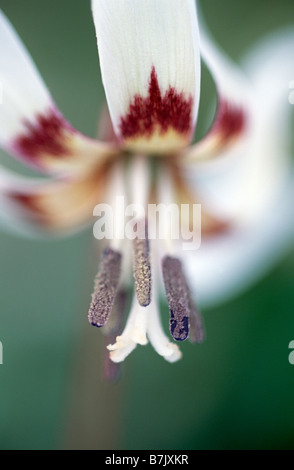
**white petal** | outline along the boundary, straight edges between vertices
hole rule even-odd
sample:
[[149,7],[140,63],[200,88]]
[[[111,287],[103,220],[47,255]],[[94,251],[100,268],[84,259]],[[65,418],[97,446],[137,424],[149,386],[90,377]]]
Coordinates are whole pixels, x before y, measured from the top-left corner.
[[53,104],[49,93],[40,75],[33,62],[15,31],[0,9],[0,82],[2,83],[3,101],[0,107],[0,143],[4,145],[12,139],[16,135],[24,131],[23,120],[25,118],[44,113]]
[[36,229],[31,226],[24,216],[24,211],[13,203],[8,195],[11,190],[23,190],[25,191],[29,188],[36,188],[40,183],[42,184],[46,182],[44,180],[40,181],[40,180],[23,177],[12,172],[0,166],[0,225],[1,229],[21,235],[30,238],[40,237],[40,233]]
[[211,240],[204,241],[199,251],[186,259],[186,267],[190,279],[194,279],[195,289],[197,290],[199,303],[203,306],[210,307],[217,305],[244,292],[270,270],[285,254],[293,244],[294,234],[294,223],[293,208],[294,204],[293,177],[284,192],[260,219],[258,224],[237,229],[231,233]]
[[217,109],[213,123],[206,136],[196,144],[188,149],[183,161],[196,161],[209,160],[213,158],[218,157],[232,145],[241,144],[246,138],[247,128],[250,123],[250,101],[251,87],[247,78],[233,62],[215,43],[207,29],[202,18],[200,25],[200,47],[201,55],[209,70],[215,83],[218,97]]
[[209,305],[213,305],[244,290],[260,277],[282,257],[293,241],[294,235],[294,184],[293,169],[290,162],[289,145],[292,133],[289,113],[292,109],[288,99],[288,83],[294,75],[294,65],[289,59],[294,49],[294,33],[278,34],[263,42],[245,61],[246,71],[252,82],[254,90],[252,105],[252,123],[246,143],[235,156],[240,165],[233,166],[227,165],[227,171],[216,166],[215,170],[201,175],[202,180],[195,183],[202,188],[202,198],[205,194],[216,212],[224,210],[235,219],[236,227],[231,233],[221,235],[209,241],[203,241],[201,248],[188,263],[191,275],[195,277],[201,302]]
[[[140,96],[145,100],[148,96],[151,73],[154,66],[162,97],[172,88],[187,99],[193,98],[190,135],[195,124],[198,110],[200,91],[200,58],[197,19],[194,0],[119,0],[92,0],[92,6],[98,41],[98,45],[103,82],[110,111],[116,134],[125,141],[135,138],[139,141],[140,136],[123,131],[122,120],[130,112],[130,106],[134,101],[135,96]],[[160,137],[156,142],[159,148],[161,144]]]
[[250,121],[242,142],[227,153],[229,158],[225,159],[221,162],[213,161],[203,167],[197,167],[193,173],[190,165],[185,175],[196,185],[201,195],[208,200],[214,210],[241,222],[248,221],[256,221],[266,208],[275,203],[277,194],[285,188],[289,174],[289,144],[291,136],[291,127],[290,112],[294,110],[290,105],[288,99],[288,89],[289,77],[294,76],[294,66],[289,59],[289,55],[294,46],[294,33],[280,33],[262,42],[244,61],[244,70],[251,83],[251,93],[246,103],[250,114]]
[[10,171],[0,168],[0,209],[2,217],[10,228],[18,230],[21,225],[26,229],[34,229],[35,234],[49,234],[53,235],[71,233],[88,225],[93,220],[93,208],[98,201],[102,200],[107,180],[107,173],[101,172],[99,168],[96,172],[89,169],[88,173],[81,173],[79,177],[65,178],[29,178],[16,175]]
[[0,104],[0,146],[9,153],[19,158],[26,164],[44,172],[56,174],[66,172],[72,173],[87,170],[87,166],[95,166],[115,153],[115,145],[103,143],[87,138],[76,131],[63,117],[54,103],[36,67],[20,39],[10,23],[0,9],[0,78],[2,102]]
[[225,53],[214,41],[205,25],[203,19],[200,24],[200,46],[201,56],[208,67],[216,84],[217,90],[221,98],[227,98],[241,104],[245,104],[248,94],[248,83],[246,83],[244,76],[241,71]]

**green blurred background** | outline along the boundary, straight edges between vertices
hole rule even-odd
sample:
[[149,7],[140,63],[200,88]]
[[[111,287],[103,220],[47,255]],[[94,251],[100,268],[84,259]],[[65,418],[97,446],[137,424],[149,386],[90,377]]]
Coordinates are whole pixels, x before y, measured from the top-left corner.
[[[100,376],[101,334],[88,326],[86,317],[95,271],[93,256],[94,243],[91,230],[67,239],[43,241],[21,239],[11,234],[0,233],[0,338],[4,347],[4,365],[0,365],[0,449],[294,449],[294,367],[288,362],[289,342],[294,339],[294,291],[293,286],[294,250],[264,279],[242,296],[217,308],[204,311],[208,338],[202,346],[183,345],[184,359],[175,365],[168,364],[154,353],[150,346],[139,348],[125,363],[123,381],[113,386],[102,383]],[[103,101],[95,37],[88,0],[0,0],[1,7],[11,20],[27,45],[61,110],[76,127],[88,134],[95,136],[98,111]],[[294,25],[293,0],[272,1],[266,0],[206,0],[201,2],[211,30],[222,45],[236,60],[264,34],[285,25]],[[2,160],[7,163],[7,157],[2,154]]]

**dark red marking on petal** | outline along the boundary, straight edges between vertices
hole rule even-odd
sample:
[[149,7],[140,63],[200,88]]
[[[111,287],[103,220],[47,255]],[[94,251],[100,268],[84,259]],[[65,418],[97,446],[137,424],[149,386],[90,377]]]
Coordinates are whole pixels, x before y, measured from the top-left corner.
[[39,212],[39,209],[37,204],[36,203],[36,197],[33,196],[14,192],[15,193],[9,193],[9,197],[13,200],[14,200],[21,204],[21,206],[33,212]]
[[222,140],[227,141],[238,136],[244,129],[246,125],[246,119],[245,114],[242,108],[226,101],[221,101],[219,105],[218,113],[216,121],[214,125],[214,131],[220,134]]
[[47,232],[51,225],[50,216],[42,206],[40,199],[40,195],[36,194],[30,194],[18,193],[17,191],[8,193],[8,196],[11,202],[15,204],[16,208],[18,208],[22,211],[19,215],[20,220],[22,220],[38,228]]
[[24,208],[27,212],[27,216],[30,216],[34,220],[38,221],[39,224],[43,221],[45,225],[47,220],[46,214],[42,208],[39,203],[40,199],[40,195],[26,194],[15,192],[10,192],[8,195],[10,199],[20,205],[23,210]]
[[68,155],[70,152],[66,144],[65,132],[73,132],[73,130],[64,118],[54,109],[50,109],[47,114],[41,115],[42,114],[37,115],[34,123],[27,121],[23,121],[27,131],[16,138],[13,143],[13,147],[17,153],[25,157],[34,163],[38,164],[38,158],[42,155],[49,155],[53,157]]
[[136,95],[131,103],[127,114],[121,118],[119,127],[121,135],[124,139],[141,136],[150,137],[155,129],[158,128],[161,134],[165,133],[171,128],[181,134],[190,134],[192,130],[192,119],[193,97],[185,98],[183,92],[178,92],[171,85],[164,95],[162,95],[159,85],[155,67],[152,67],[149,83],[148,96],[144,97]]

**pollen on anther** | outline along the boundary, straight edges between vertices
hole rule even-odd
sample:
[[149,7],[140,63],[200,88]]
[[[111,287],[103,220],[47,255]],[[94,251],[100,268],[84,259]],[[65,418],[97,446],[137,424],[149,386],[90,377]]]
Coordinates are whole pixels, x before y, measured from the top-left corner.
[[[133,242],[134,262],[134,276],[136,292],[138,301],[141,306],[145,307],[149,305],[151,301],[151,297],[152,283],[151,274],[150,251],[148,236],[148,230],[147,223],[142,219],[144,229],[140,230],[143,233],[137,235]],[[137,224],[137,227],[141,224]]]
[[89,311],[88,318],[91,324],[96,327],[101,327],[105,325],[108,319],[114,304],[115,299],[118,291],[120,277],[122,257],[120,253],[113,250],[110,248],[104,249],[101,265],[95,281],[95,286]]
[[184,275],[181,261],[178,259],[167,255],[162,262],[162,271],[166,294],[170,312],[170,330],[171,334],[176,341],[183,341],[187,339],[189,335],[189,324],[190,310],[189,293],[185,276]]

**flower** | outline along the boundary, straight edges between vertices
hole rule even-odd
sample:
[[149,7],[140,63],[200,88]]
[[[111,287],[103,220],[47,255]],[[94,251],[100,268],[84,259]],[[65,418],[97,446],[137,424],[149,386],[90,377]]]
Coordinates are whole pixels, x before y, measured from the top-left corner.
[[[187,339],[200,344],[204,338],[204,330],[189,279],[196,284],[198,297],[211,303],[219,301],[249,282],[277,258],[292,235],[292,180],[286,144],[289,102],[282,94],[292,72],[288,59],[294,40],[293,34],[268,40],[244,62],[245,75],[215,45],[198,14],[194,0],[91,0],[97,36],[101,71],[109,112],[103,115],[101,140],[91,139],[76,131],[60,113],[29,55],[4,14],[0,13],[0,78],[3,89],[3,101],[0,107],[0,144],[4,150],[47,177],[42,179],[24,178],[2,168],[0,176],[1,219],[9,226],[27,232],[29,225],[51,234],[70,232],[91,222],[97,203],[108,203],[114,212],[112,237],[103,252],[88,316],[91,324],[104,329],[111,362],[107,362],[108,375],[117,373],[114,363],[122,362],[137,346],[151,342],[155,350],[169,362],[175,362],[182,356],[177,343]],[[141,213],[132,225],[133,241],[117,236],[123,213],[116,206],[117,197],[145,209],[151,201],[164,206],[202,203],[202,243],[200,249],[192,253],[179,253],[179,242],[172,238],[173,222],[165,217],[163,240],[152,240],[150,235],[156,220]],[[204,138],[193,144],[199,108],[201,77],[201,59],[206,63],[215,82],[218,102],[213,123]],[[162,329],[157,300],[161,289],[165,290],[170,312],[170,332],[175,342],[171,342]],[[133,276],[135,288],[130,313],[125,323],[124,314],[128,309],[128,294]],[[190,231],[191,213],[186,213],[179,221]]]

